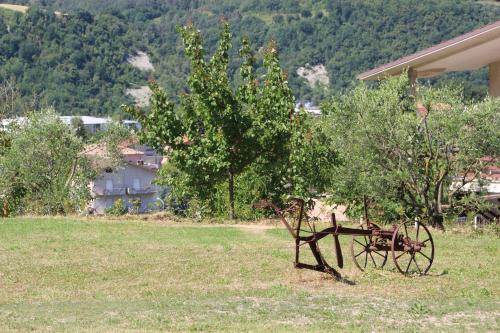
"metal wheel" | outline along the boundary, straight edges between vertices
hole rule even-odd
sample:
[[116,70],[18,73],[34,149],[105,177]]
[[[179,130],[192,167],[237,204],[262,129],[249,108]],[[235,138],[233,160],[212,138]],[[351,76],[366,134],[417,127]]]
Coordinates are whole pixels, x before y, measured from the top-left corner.
[[[353,236],[350,247],[351,251],[351,255],[354,263],[362,272],[368,267],[377,268],[382,268],[386,263],[389,251],[377,249],[378,246],[383,245],[387,246],[387,242],[386,239],[369,235],[371,236]],[[375,224],[371,223],[370,229],[381,229]],[[361,229],[365,229],[362,225]]]
[[432,265],[434,256],[434,246],[432,237],[427,227],[421,223],[408,220],[398,225],[394,231],[391,244],[391,250],[395,266],[402,274],[409,275],[415,274],[422,275],[426,274]]

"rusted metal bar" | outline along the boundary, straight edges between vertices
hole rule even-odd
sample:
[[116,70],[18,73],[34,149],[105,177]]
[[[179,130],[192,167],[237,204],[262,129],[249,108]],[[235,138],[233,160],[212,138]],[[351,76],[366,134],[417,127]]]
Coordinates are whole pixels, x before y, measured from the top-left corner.
[[[343,257],[339,239],[338,236],[339,235],[333,235],[335,247],[335,252],[337,260],[337,263],[339,268],[343,268]],[[333,212],[331,215],[331,220],[332,228],[336,228],[337,227],[336,218],[335,214]]]
[[[367,266],[369,256],[376,269],[381,267],[386,263],[388,251],[392,252],[394,262],[397,268],[404,274],[408,274],[410,265],[413,261],[420,274],[425,274],[429,269],[433,261],[434,249],[432,238],[427,228],[420,224],[416,225],[417,231],[415,240],[408,236],[408,231],[413,222],[407,221],[398,226],[393,224],[392,230],[381,229],[369,220],[368,213],[368,201],[364,196],[364,218],[367,229],[344,227],[338,224],[333,213],[331,219],[331,227],[318,231],[308,223],[310,235],[305,236],[301,235],[303,222],[306,217],[304,200],[295,198],[289,208],[282,210],[270,201],[264,200],[254,205],[258,208],[272,208],[288,231],[295,240],[295,256],[294,267],[314,270],[330,274],[338,280],[343,280],[339,272],[329,265],[321,253],[318,242],[329,235],[333,236],[338,268],[343,268],[343,257],[338,235],[346,235],[362,237],[363,243],[354,239],[351,245],[351,252],[356,265],[362,270]],[[300,263],[300,248],[307,243],[317,264]],[[298,212],[296,228],[292,228],[285,215],[288,212]],[[412,256],[405,270],[399,266],[400,258],[406,255]],[[426,266],[419,267],[416,258],[417,253],[427,260]],[[426,232],[427,240],[419,240],[419,227]],[[353,244],[362,245],[360,254],[355,254]],[[362,267],[356,259],[363,254],[364,264]],[[429,247],[432,252],[428,255],[420,252]],[[377,266],[375,259],[378,254],[382,266]]]

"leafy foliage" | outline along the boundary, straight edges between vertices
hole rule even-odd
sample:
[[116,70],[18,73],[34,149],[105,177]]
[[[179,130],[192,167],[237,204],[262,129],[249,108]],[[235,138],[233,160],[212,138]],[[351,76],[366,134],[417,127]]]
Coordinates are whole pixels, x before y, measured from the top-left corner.
[[[16,102],[19,97],[19,93],[12,83],[7,81],[0,84],[0,122],[1,122],[13,113]],[[6,131],[0,128],[0,156],[3,154],[10,144],[10,134]]]
[[[337,1],[289,1],[231,0],[219,1],[141,0],[99,1],[89,0],[32,0],[29,4],[37,4],[26,15],[5,11],[0,12],[0,82],[12,77],[22,96],[22,104],[35,100],[40,105],[53,105],[59,113],[84,114],[115,114],[122,103],[132,102],[125,95],[125,89],[131,85],[146,85],[147,75],[152,75],[170,93],[169,98],[175,98],[186,91],[190,64],[180,53],[181,43],[174,29],[190,20],[206,34],[206,48],[209,53],[216,52],[218,35],[217,22],[220,16],[224,16],[231,25],[236,39],[247,36],[253,45],[263,45],[272,38],[280,43],[281,64],[288,73],[288,82],[298,100],[309,99],[319,102],[328,96],[350,89],[357,73],[463,33],[498,19],[500,8],[472,0],[376,1],[347,0]],[[466,80],[465,95],[471,98],[484,96],[487,71],[481,70],[469,73],[452,74],[432,81],[436,85]],[[311,65],[324,64],[329,74],[329,88],[311,86],[295,72],[307,63]],[[127,56],[138,50],[148,51],[156,68],[154,73],[141,72],[126,63]],[[233,89],[239,81],[239,60],[234,56],[227,66]],[[265,72],[261,62],[256,62],[257,77]],[[64,15],[55,16],[52,11],[62,11]],[[28,1],[13,1],[21,4]],[[22,111],[19,105],[15,112]]]
[[[169,101],[167,95],[156,83],[152,83],[151,111],[147,114],[129,107],[124,109],[141,120],[144,130],[141,139],[161,151],[167,146],[171,149],[169,165],[162,171],[163,181],[174,189],[172,193],[182,197],[187,195],[200,200],[199,207],[207,207],[210,212],[219,211],[225,204],[225,200],[221,200],[222,187],[226,187],[229,193],[227,201],[230,217],[234,217],[235,189],[243,189],[244,196],[252,201],[271,195],[279,197],[285,193],[305,194],[309,189],[307,181],[301,178],[300,170],[290,167],[291,155],[303,156],[297,153],[302,149],[302,131],[308,128],[301,123],[306,114],[295,114],[293,97],[286,76],[281,69],[275,44],[271,43],[264,51],[263,65],[266,70],[263,84],[258,84],[253,69],[255,59],[251,52],[249,41],[244,38],[240,52],[242,60],[240,69],[241,83],[237,90],[233,92],[228,75],[229,52],[231,47],[231,34],[227,22],[221,34],[219,47],[209,61],[205,60],[200,32],[189,26],[179,29],[183,38],[187,57],[191,60],[192,72],[188,80],[190,91],[182,96],[179,108]],[[234,185],[238,175],[242,175],[243,186]],[[250,187],[251,175],[261,181]],[[247,194],[254,193],[254,197]]]
[[[126,214],[127,210],[127,209],[123,200],[124,199],[118,198],[113,204],[110,208],[106,208],[104,213],[115,216],[120,216]],[[140,203],[139,201],[139,205],[140,207]]]
[[[336,203],[353,204],[359,208],[361,199],[365,194],[370,198],[378,219],[389,221],[396,219],[404,214],[437,223],[442,213],[442,202],[447,199],[452,205],[461,206],[454,198],[461,188],[481,172],[486,165],[494,163],[494,159],[484,160],[484,156],[500,156],[500,148],[498,130],[500,119],[498,112],[499,100],[489,99],[481,103],[469,105],[463,103],[462,96],[450,89],[421,88],[417,99],[423,103],[424,111],[415,113],[415,100],[408,93],[409,89],[407,77],[403,75],[383,81],[376,90],[360,85],[351,92],[324,105],[324,109],[329,115],[325,124],[330,131],[330,138],[343,163],[333,170],[332,198]],[[463,175],[457,188],[448,193],[453,176]]]
[[[10,80],[19,91],[21,96],[14,107],[16,113],[23,113],[22,105],[29,105],[36,101],[35,109],[42,105],[52,105],[59,113],[74,114],[110,114],[116,111],[121,103],[129,101],[124,94],[128,83],[144,79],[144,75],[124,62],[132,44],[133,33],[122,18],[107,14],[94,17],[88,13],[78,12],[70,15],[58,16],[39,8],[31,8],[27,14],[17,16],[14,24],[9,24],[9,32],[0,33],[0,82]],[[0,31],[3,22],[0,14]]]
[[88,182],[92,176],[87,159],[79,154],[83,148],[83,142],[77,138],[68,126],[62,123],[52,110],[47,110],[42,112],[30,113],[25,123],[10,128],[11,144],[0,159],[0,199],[7,213],[11,212],[16,213],[54,214],[68,212],[83,207],[89,198],[88,187]]

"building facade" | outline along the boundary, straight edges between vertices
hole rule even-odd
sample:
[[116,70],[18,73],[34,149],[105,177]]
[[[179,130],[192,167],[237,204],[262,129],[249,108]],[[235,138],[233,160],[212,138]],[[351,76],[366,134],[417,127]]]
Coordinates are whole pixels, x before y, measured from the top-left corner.
[[156,177],[157,168],[144,164],[140,161],[135,164],[127,163],[121,166],[114,168],[106,168],[91,184],[92,201],[90,206],[95,213],[100,214],[104,214],[107,209],[113,207],[119,198],[123,201],[124,205],[128,212],[142,213],[161,209],[163,204],[159,197],[161,189],[152,183]]

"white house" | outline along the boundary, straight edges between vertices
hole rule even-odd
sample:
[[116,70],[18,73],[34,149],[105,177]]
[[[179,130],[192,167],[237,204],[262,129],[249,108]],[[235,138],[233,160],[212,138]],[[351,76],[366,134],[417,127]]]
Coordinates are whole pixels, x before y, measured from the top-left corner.
[[115,165],[108,163],[105,150],[97,146],[89,146],[86,155],[97,164],[100,165],[101,173],[89,184],[91,191],[92,199],[90,203],[90,207],[96,214],[103,214],[107,208],[111,208],[119,198],[121,199],[128,211],[132,211],[136,209],[140,213],[162,208],[164,204],[160,198],[161,188],[153,184],[161,165],[162,157],[154,155],[147,156],[145,146],[139,146],[135,148],[131,145],[125,142],[120,147],[122,163]]
[[157,169],[147,165],[126,163],[122,166],[114,168],[108,168],[90,184],[92,195],[91,206],[95,213],[103,214],[107,208],[111,208],[118,199],[123,200],[124,205],[129,211],[135,209],[135,204],[137,204],[138,212],[147,212],[161,207],[162,203],[159,197],[159,188],[153,184],[156,175]]

